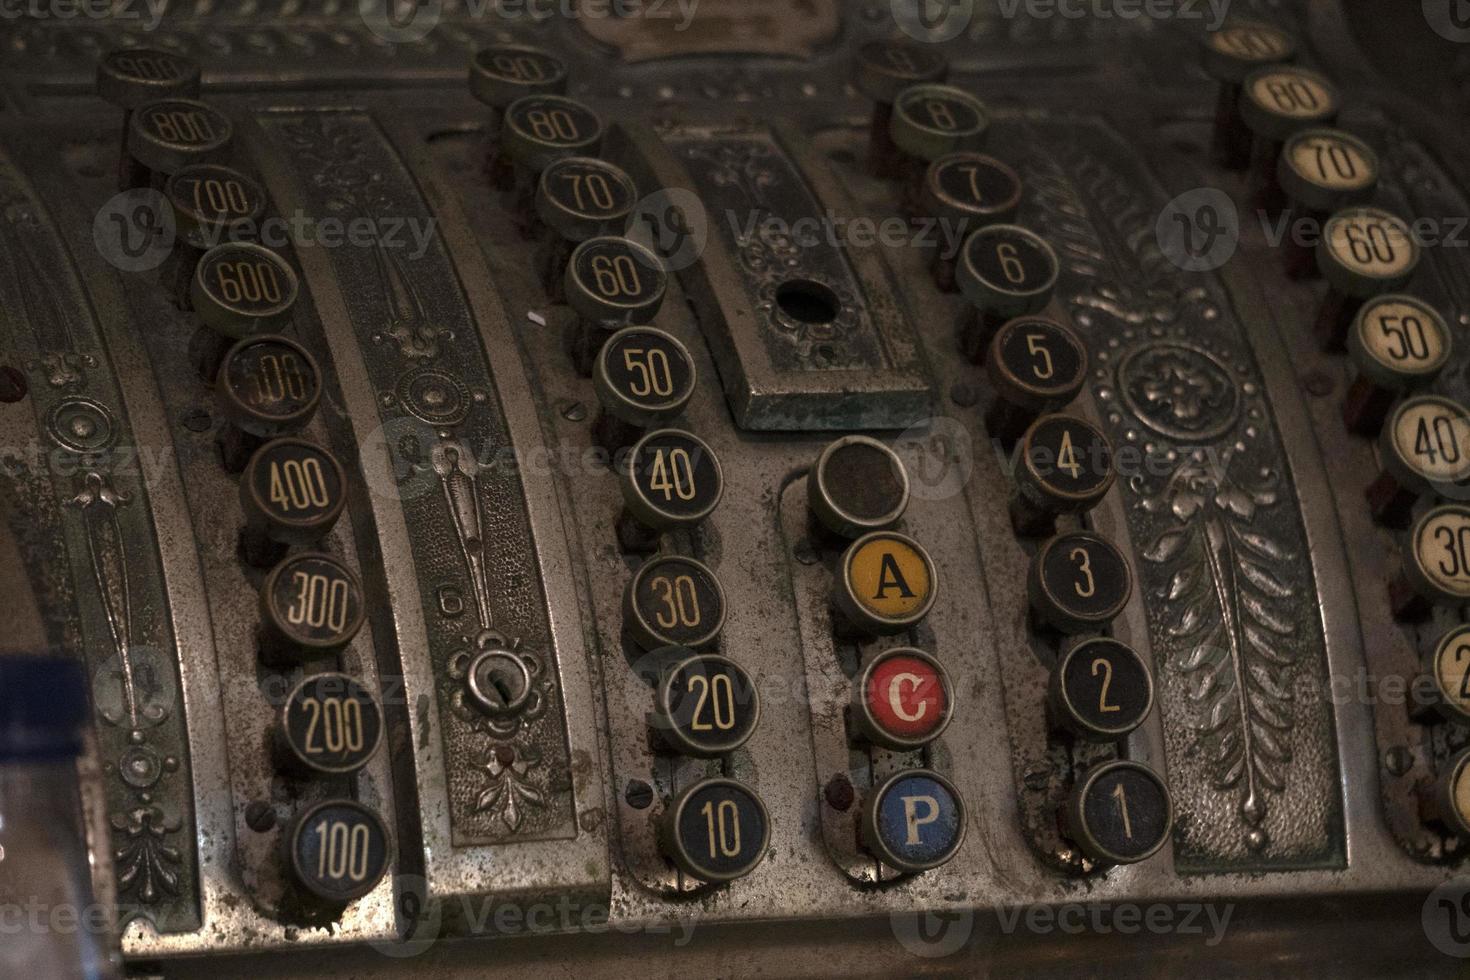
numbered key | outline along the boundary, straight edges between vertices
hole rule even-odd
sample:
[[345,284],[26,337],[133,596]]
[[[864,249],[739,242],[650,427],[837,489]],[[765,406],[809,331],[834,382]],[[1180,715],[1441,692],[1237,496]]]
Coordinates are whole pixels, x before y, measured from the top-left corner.
[[242,554],[250,564],[263,568],[277,561],[289,547],[316,544],[330,531],[342,513],[346,498],[346,481],[343,469],[331,453],[310,441],[288,436],[264,444],[249,460],[240,480],[240,495],[246,521],[242,537]]
[[849,718],[859,739],[880,747],[897,751],[910,751],[926,745],[941,734],[949,723],[952,715],[953,695],[947,672],[935,657],[914,648],[902,647],[884,651],[869,660],[854,684],[849,713]]
[[234,341],[262,333],[276,333],[289,324],[299,288],[297,275],[284,258],[271,250],[254,243],[227,243],[210,248],[199,260],[191,286],[191,303],[201,325],[190,340],[190,355],[200,377],[210,384],[214,383],[224,354]]
[[1022,189],[1020,177],[1012,168],[990,156],[971,152],[961,152],[946,155],[932,162],[926,170],[920,213],[936,222],[936,245],[930,272],[941,291],[952,292],[957,289],[956,268],[960,250],[967,236],[979,228],[1012,221],[1019,206]]
[[1150,857],[1162,847],[1172,828],[1172,803],[1167,787],[1160,776],[1143,764],[1125,760],[1111,760],[1091,767],[1080,776],[1064,807],[1064,823],[1068,837],[1088,859],[1101,865],[1115,865],[1135,863]]
[[663,303],[667,286],[667,275],[654,253],[629,239],[617,236],[600,236],[583,242],[574,249],[564,274],[564,292],[568,302],[579,318],[570,344],[573,361],[579,373],[586,377],[593,371],[596,353],[618,329],[633,324],[646,324],[654,318]]
[[1452,348],[1450,328],[1438,311],[1419,299],[1401,294],[1386,294],[1364,303],[1349,330],[1347,345],[1355,373],[1343,403],[1342,416],[1349,431],[1363,435],[1378,435],[1395,399],[1425,388],[1437,377],[1449,359]]
[[330,554],[308,552],[289,556],[272,569],[261,588],[262,659],[273,667],[295,667],[306,657],[334,654],[352,641],[365,621],[365,603],[361,584],[356,574]]
[[1250,164],[1251,132],[1241,114],[1242,84],[1251,73],[1263,67],[1292,61],[1296,54],[1296,44],[1293,38],[1275,26],[1256,21],[1232,20],[1219,30],[1206,33],[1202,47],[1202,64],[1206,73],[1219,84],[1210,153],[1217,164],[1231,170],[1243,170]]
[[1048,243],[1035,233],[1016,225],[995,225],[977,231],[966,240],[956,274],[960,290],[969,302],[960,324],[962,348],[967,357],[978,364],[982,360],[992,337],[1006,321],[1038,312],[1050,301],[1060,271],[1057,256]]
[[833,585],[832,602],[841,617],[837,625],[842,632],[855,632],[861,635],[887,635],[900,632],[919,623],[933,605],[937,592],[937,572],[926,550],[911,538],[891,531],[877,531],[858,539],[843,553]]
[[1132,575],[1130,563],[1116,546],[1094,532],[1078,531],[1059,535],[1044,543],[1032,560],[1028,577],[1028,594],[1033,624],[1068,635],[1097,631],[1104,628],[1116,618],[1127,604],[1132,594]]
[[650,433],[637,442],[629,453],[621,483],[624,501],[629,515],[644,528],[658,532],[690,527],[704,520],[717,507],[723,492],[723,475],[718,458],[709,446],[691,433],[674,429],[662,429]]
[[904,181],[903,195],[905,212],[914,213],[921,207],[925,174],[931,162],[952,153],[978,150],[983,147],[990,123],[990,112],[979,99],[953,86],[934,84],[918,84],[905,89],[899,94],[894,104],[890,129],[893,141],[898,149],[900,178]]
[[1435,781],[1433,811],[1441,824],[1454,834],[1460,836],[1470,836],[1470,749],[1464,749],[1452,757],[1443,764]]
[[901,175],[901,155],[891,136],[893,104],[903,90],[917,84],[942,82],[947,75],[948,61],[934,47],[897,40],[875,40],[862,44],[854,64],[854,83],[859,92],[874,103],[870,122],[867,167],[872,176],[891,178]]
[[1376,520],[1390,527],[1408,526],[1414,504],[1425,495],[1450,492],[1470,478],[1470,413],[1459,403],[1440,396],[1422,395],[1407,399],[1394,410],[1379,437],[1382,470],[1366,491],[1368,502]]
[[1086,379],[1088,360],[1086,348],[1074,331],[1048,318],[1032,316],[1010,320],[994,333],[985,361],[987,375],[997,396],[986,413],[986,427],[992,437],[1009,448],[1038,416],[1064,407],[1076,397]]
[[132,113],[143,105],[171,97],[195,99],[200,91],[201,69],[196,61],[171,52],[146,48],[121,48],[109,52],[97,63],[96,90],[100,98],[123,110],[119,162],[119,185],[123,190],[148,184],[147,173],[134,175],[128,147]]
[[1435,606],[1461,610],[1470,600],[1470,507],[1457,504],[1444,504],[1426,511],[1410,529],[1407,543],[1403,551],[1401,572],[1389,585],[1390,603],[1397,618],[1408,621],[1424,620]]
[[573,250],[578,243],[624,228],[637,198],[637,190],[631,177],[617,165],[595,158],[577,156],[552,161],[540,175],[535,198],[535,212],[545,230],[537,251],[541,280],[555,302],[564,300],[563,276]]
[[593,365],[593,380],[601,411],[594,425],[594,436],[599,444],[611,452],[635,442],[646,429],[667,425],[681,414],[695,391],[697,374],[691,355],[683,343],[665,331],[650,326],[633,326],[614,332],[603,344]]
[[1440,639],[1430,656],[1427,673],[1432,683],[1435,696],[1434,708],[1442,720],[1462,725],[1470,725],[1470,625],[1461,625],[1451,630]]
[[638,645],[648,651],[669,645],[697,649],[712,645],[718,638],[725,619],[725,595],[717,577],[707,566],[691,558],[674,555],[653,557],[641,565],[625,590],[623,605],[623,625]]
[[1154,693],[1152,671],[1137,652],[1122,642],[1109,638],[1092,638],[1072,646],[1060,657],[1051,674],[1048,692],[1049,717],[1055,727],[1085,741],[1103,743],[1120,741],[1142,724],[1152,708]]
[[936,771],[917,769],[898,772],[871,791],[864,801],[860,838],[864,849],[882,863],[904,873],[918,873],[938,867],[949,861],[962,845],[966,831],[966,811],[962,798],[951,782]]
[[740,782],[725,777],[700,780],[682,791],[670,802],[659,823],[659,843],[664,856],[685,875],[702,882],[717,884],[732,881],[751,873],[765,856],[769,841],[769,818],[764,804],[755,792]]
[[1253,136],[1251,155],[1252,180],[1259,204],[1270,210],[1278,209],[1283,199],[1278,177],[1278,164],[1284,142],[1303,128],[1330,126],[1339,111],[1340,100],[1336,87],[1320,73],[1293,65],[1275,65],[1253,71],[1244,82],[1241,104],[1242,117]]
[[281,335],[267,334],[240,340],[223,356],[217,377],[216,397],[225,423],[218,440],[223,463],[229,472],[239,472],[267,439],[299,432],[313,418],[321,398],[321,375],[315,359],[297,342]]
[[167,177],[192,164],[222,162],[228,154],[233,136],[233,126],[228,117],[208,104],[192,99],[168,98],[147,103],[134,110],[129,120],[127,135],[128,169],[128,187],[164,187]]
[[890,528],[900,520],[908,504],[910,487],[907,472],[897,454],[885,444],[866,436],[852,435],[834,441],[822,451],[808,476],[807,491],[809,509],[824,531],[839,538],[854,539],[870,532]]
[[595,156],[603,139],[603,125],[596,113],[579,101],[559,95],[540,94],[521,97],[506,108],[500,131],[499,154],[511,163],[512,171],[512,206],[525,232],[531,227],[535,193],[541,173],[556,160],[576,156]]
[[[1291,228],[1295,222],[1305,221],[1307,227],[1322,228],[1330,214],[1351,205],[1364,203],[1372,198],[1379,176],[1378,156],[1364,140],[1340,130],[1327,128],[1311,128],[1292,135],[1285,143],[1278,164],[1278,182],[1291,209],[1285,227]],[[1285,271],[1294,279],[1317,275],[1316,255],[1312,243],[1302,236],[1289,233],[1283,245]]]
[[[677,662],[664,676],[657,689],[652,727],[656,743],[676,754],[700,758],[715,758],[737,750],[750,738],[759,723],[760,703],[756,685],[748,673],[731,659],[717,654],[688,655]],[[679,648],[666,649],[670,655],[678,655]]]
[[192,309],[190,289],[199,261],[210,247],[228,242],[248,241],[257,237],[267,206],[265,191],[257,182],[234,168],[218,164],[195,164],[183,168],[169,177],[164,185],[164,194],[174,214],[176,239],[172,250],[161,271],[160,277],[176,306],[187,311]]
[[323,912],[335,912],[372,892],[388,870],[392,860],[393,846],[382,818],[371,808],[354,800],[334,799],[320,802],[302,811],[292,823],[284,836],[288,867],[302,899]]
[[1031,425],[1021,440],[1020,465],[1016,475],[1017,493],[1011,504],[1012,525],[1018,535],[1041,536],[1053,533],[1056,515],[1084,512],[1096,505],[1111,487],[1115,477],[1111,444],[1105,435],[1090,423],[1069,414],[1044,415]]
[[[473,96],[490,108],[491,132],[498,137],[505,111],[521,97],[537,95],[564,95],[570,75],[564,62],[548,52],[536,48],[514,45],[493,45],[479,50],[472,60],[469,71],[469,87]],[[514,183],[514,171],[511,161],[496,144],[491,144],[485,156],[485,173],[492,186],[501,191],[510,190]]]
[[308,676],[291,690],[280,710],[275,731],[276,757],[283,770],[300,775],[335,775],[350,774],[362,768],[378,751],[383,739],[383,711],[378,698],[360,681],[345,673],[329,672]]
[[1330,287],[1317,316],[1314,331],[1324,350],[1341,350],[1352,322],[1367,301],[1382,294],[1394,292],[1410,281],[1420,260],[1420,248],[1405,221],[1392,213],[1376,207],[1355,207],[1334,214],[1324,227],[1322,236],[1316,247],[1317,264]]

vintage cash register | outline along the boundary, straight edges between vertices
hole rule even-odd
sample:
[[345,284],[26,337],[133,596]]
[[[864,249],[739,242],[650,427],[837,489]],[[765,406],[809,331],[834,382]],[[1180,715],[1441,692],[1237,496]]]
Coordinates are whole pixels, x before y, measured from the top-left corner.
[[320,0],[38,3],[5,8],[0,61],[0,521],[6,650],[56,650],[84,662],[92,684],[86,805],[95,883],[131,976],[149,977],[1060,975],[1455,975],[1470,948],[1470,7],[1461,0],[1240,0],[1233,3],[821,0],[342,3]]

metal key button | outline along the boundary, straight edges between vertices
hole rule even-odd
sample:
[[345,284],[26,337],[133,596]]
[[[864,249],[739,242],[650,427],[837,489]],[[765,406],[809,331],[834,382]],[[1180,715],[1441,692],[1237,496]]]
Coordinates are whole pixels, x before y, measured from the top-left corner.
[[127,148],[133,112],[141,106],[167,97],[195,98],[199,94],[201,73],[199,65],[191,59],[166,51],[144,48],[123,48],[106,53],[97,66],[96,91],[100,97],[123,110],[119,163],[119,186],[123,189],[148,185],[148,173],[136,170]]
[[645,324],[652,320],[663,303],[668,278],[656,256],[649,250],[627,238],[615,236],[600,236],[581,243],[573,252],[564,274],[564,291],[568,302],[579,318],[569,346],[573,361],[579,373],[585,377],[592,372],[597,352],[618,329],[631,324]]
[[903,90],[895,102],[891,126],[892,139],[900,152],[900,172],[905,185],[903,190],[905,211],[915,213],[921,205],[925,174],[931,162],[950,153],[982,149],[989,126],[989,111],[979,99],[958,88],[936,84],[919,84]]
[[1011,221],[1019,206],[1022,189],[1020,177],[1012,168],[989,156],[971,152],[947,154],[932,162],[926,170],[921,212],[938,223],[938,243],[931,266],[931,273],[937,286],[944,292],[953,292],[957,287],[956,272],[959,250],[968,234],[982,227]]
[[718,459],[708,445],[691,433],[674,429],[662,429],[645,435],[630,451],[621,483],[624,501],[630,515],[643,526],[655,531],[691,526],[705,519],[717,506],[723,492],[723,477]]
[[357,576],[336,558],[324,553],[303,553],[287,557],[270,572],[261,588],[262,659],[273,666],[294,667],[307,656],[333,654],[352,641],[365,620],[365,603],[361,584]]
[[1092,742],[1115,742],[1124,738],[1141,724],[1152,709],[1154,688],[1151,670],[1138,653],[1125,644],[1111,638],[1093,638],[1073,646],[1060,657],[1051,674],[1048,695],[1050,718],[1056,726],[1078,738]]
[[289,869],[304,898],[323,912],[335,912],[372,892],[387,871],[392,859],[392,846],[385,823],[372,808],[352,800],[340,799],[323,801],[301,812],[284,835]]
[[1113,759],[1086,770],[1075,785],[1064,808],[1064,821],[1069,837],[1089,859],[1102,864],[1111,865],[1135,863],[1155,854],[1168,838],[1172,825],[1172,803],[1166,784],[1153,770],[1139,763]]
[[597,443],[612,452],[634,442],[645,429],[670,423],[682,413],[696,387],[697,373],[688,349],[668,332],[649,326],[633,326],[616,331],[603,344],[593,365],[593,380],[600,407],[593,429]]
[[1335,85],[1318,72],[1290,65],[1279,65],[1255,70],[1245,79],[1241,107],[1242,117],[1253,135],[1251,155],[1252,179],[1259,203],[1272,211],[1280,207],[1281,189],[1278,179],[1278,162],[1284,142],[1296,132],[1310,127],[1331,125],[1341,104]]
[[258,183],[234,168],[217,164],[198,164],[185,167],[169,177],[163,191],[173,211],[176,224],[176,242],[160,276],[176,305],[183,309],[191,309],[190,287],[200,259],[210,247],[224,243],[249,240],[257,237],[267,204],[265,191]]
[[330,452],[304,439],[285,437],[266,443],[252,456],[242,475],[239,489],[246,520],[241,549],[249,564],[264,567],[279,559],[289,546],[309,545],[319,541],[332,529],[345,507],[346,479],[341,466]]
[[1420,260],[1420,248],[1404,220],[1385,210],[1373,207],[1356,207],[1335,213],[1328,221],[1316,249],[1318,266],[1330,287],[1317,316],[1314,331],[1324,350],[1342,350],[1350,325],[1367,300],[1397,290],[1410,281]]
[[152,186],[162,189],[167,177],[192,164],[221,162],[228,153],[234,129],[228,117],[208,104],[196,100],[171,98],[148,103],[136,109],[129,120],[127,147],[130,160],[130,187]]
[[903,90],[917,84],[942,82],[947,73],[947,61],[931,46],[927,47],[905,41],[875,40],[866,43],[859,49],[855,63],[854,82],[860,93],[874,102],[871,116],[867,162],[868,171],[874,176],[889,178],[899,176],[901,171],[899,151],[892,139],[891,128],[893,104]]
[[992,437],[1009,448],[1039,415],[1062,408],[1078,395],[1086,378],[1088,359],[1085,346],[1072,330],[1048,318],[1032,316],[1008,321],[994,334],[986,360],[986,373],[997,396],[986,414],[986,427]]
[[1383,469],[1367,490],[1367,498],[1375,519],[1391,527],[1407,527],[1415,501],[1428,494],[1448,491],[1470,479],[1470,413],[1460,403],[1439,396],[1423,395],[1407,399],[1394,410],[1379,437]]
[[853,435],[840,438],[823,449],[808,477],[807,487],[808,504],[812,514],[826,532],[842,538],[853,539],[869,532],[889,528],[898,522],[906,509],[909,498],[909,479],[902,462],[894,451],[879,441],[866,436]]
[[[502,124],[505,110],[518,99],[531,95],[562,95],[567,87],[568,71],[565,62],[542,49],[512,45],[494,45],[479,50],[473,58],[469,71],[469,88],[475,98],[490,107],[493,131],[497,131]],[[514,172],[510,159],[496,147],[492,147],[485,160],[486,172],[492,186],[499,190],[509,190],[514,184]]]
[[1018,492],[1011,505],[1012,524],[1017,533],[1027,537],[1052,533],[1057,514],[1084,512],[1096,505],[1111,487],[1115,477],[1112,447],[1105,435],[1090,423],[1069,415],[1055,414],[1043,416],[1033,423],[1021,440],[1020,465],[1016,479]]
[[[1278,182],[1291,208],[1284,226],[1291,230],[1299,223],[1307,229],[1323,229],[1330,214],[1348,206],[1370,200],[1377,185],[1379,170],[1377,154],[1362,140],[1338,129],[1312,128],[1294,134],[1285,142],[1278,165]],[[1318,275],[1314,243],[1309,237],[1289,231],[1283,246],[1285,271],[1295,279]]]
[[952,858],[963,842],[966,830],[966,813],[962,799],[950,780],[931,770],[906,770],[895,774],[871,791],[864,803],[862,823],[862,843],[866,850],[881,862],[906,873],[918,873],[940,866]]
[[728,882],[751,873],[764,857],[769,843],[769,820],[765,806],[757,794],[740,782],[725,778],[709,778],[691,785],[673,799],[659,822],[659,842],[664,855],[684,874],[697,880],[713,884]]
[[1058,260],[1050,245],[1035,233],[1016,225],[994,225],[977,231],[965,241],[956,275],[960,290],[969,302],[960,324],[962,350],[976,364],[982,359],[993,335],[1006,321],[1038,312],[1050,301],[1059,272]]
[[649,559],[637,571],[625,590],[623,606],[623,623],[628,632],[641,647],[648,650],[666,646],[699,648],[711,645],[719,636],[725,617],[725,596],[717,577],[706,565],[684,556],[664,555]]
[[201,378],[210,384],[214,383],[224,354],[232,342],[261,333],[277,332],[289,323],[298,292],[298,280],[295,272],[281,256],[267,248],[253,243],[228,243],[213,247],[199,260],[191,286],[192,306],[202,325],[190,340],[190,356]]
[[1461,625],[1451,630],[1439,640],[1430,658],[1428,673],[1433,684],[1436,697],[1435,707],[1442,719],[1464,725],[1470,725],[1470,625]]
[[619,167],[599,159],[579,156],[555,160],[540,174],[535,199],[535,213],[547,230],[538,248],[538,264],[542,280],[555,302],[564,299],[563,275],[573,249],[578,243],[623,227],[637,199],[637,191],[631,177]]
[[510,161],[513,169],[513,208],[522,224],[523,231],[528,231],[533,214],[534,196],[541,173],[553,162],[566,157],[595,155],[603,138],[603,126],[599,117],[583,103],[560,95],[525,95],[506,108],[500,134],[500,154]]
[[1361,435],[1377,435],[1396,397],[1429,386],[1449,360],[1452,346],[1449,328],[1440,313],[1423,301],[1403,294],[1388,294],[1369,301],[1360,309],[1348,334],[1348,350],[1356,372],[1342,405],[1342,415],[1348,430]]
[[1470,507],[1456,504],[1436,506],[1421,516],[1410,530],[1402,558],[1403,566],[1399,575],[1389,586],[1390,602],[1396,617],[1410,622],[1425,619],[1434,606],[1460,610],[1470,601]]
[[1122,611],[1132,595],[1131,567],[1121,551],[1109,541],[1091,532],[1079,531],[1060,535],[1047,541],[1032,559],[1028,580],[1028,593],[1033,622],[1066,635],[1102,629]]
[[[757,688],[748,673],[729,658],[715,654],[695,654],[680,661],[664,676],[657,690],[652,728],[659,743],[678,754],[701,758],[713,758],[735,751],[749,739],[759,723],[760,705]],[[675,648],[665,651],[673,655],[679,651]]]
[[377,697],[357,679],[345,673],[329,672],[310,675],[293,688],[281,709],[276,728],[277,756],[286,770],[306,774],[348,774],[362,768],[377,752],[383,738],[383,712]]
[[898,751],[913,750],[927,744],[942,733],[951,719],[953,699],[947,672],[933,656],[913,648],[895,648],[879,654],[867,663],[854,685],[849,716],[859,737],[877,746]]
[[858,539],[843,554],[833,586],[833,604],[850,627],[862,634],[885,635],[901,632],[922,620],[932,606],[937,593],[937,576],[933,563],[925,549],[909,537],[889,531],[877,531]]
[[1297,47],[1292,37],[1274,26],[1256,21],[1233,20],[1221,29],[1207,33],[1203,41],[1202,62],[1205,72],[1219,83],[1211,146],[1212,157],[1219,165],[1231,170],[1243,170],[1250,164],[1251,132],[1241,114],[1242,84],[1252,72],[1265,66],[1292,61]]
[[301,430],[315,414],[321,395],[321,375],[315,360],[301,345],[283,335],[265,334],[239,341],[227,351],[218,370],[216,394],[225,424],[218,439],[225,468],[232,473],[241,471],[250,457],[267,439]]

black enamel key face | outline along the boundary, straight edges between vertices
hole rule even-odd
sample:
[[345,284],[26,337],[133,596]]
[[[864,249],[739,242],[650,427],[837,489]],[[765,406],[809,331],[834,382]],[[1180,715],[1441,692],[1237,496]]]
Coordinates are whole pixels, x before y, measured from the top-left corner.
[[134,108],[147,102],[171,96],[191,98],[199,93],[200,67],[195,61],[167,51],[144,48],[120,48],[104,55],[98,67],[98,94],[109,101],[126,108]]
[[549,204],[568,218],[590,222],[605,221],[626,215],[635,203],[636,189],[627,174],[618,167],[605,161],[588,157],[564,158],[550,164],[541,176],[541,189]]
[[713,654],[700,654],[678,663],[660,686],[658,710],[662,736],[682,753],[702,757],[710,757],[732,751],[744,743],[756,728],[760,713],[757,689],[747,672],[729,658]]
[[1131,572],[1126,559],[1114,545],[1094,534],[1086,532],[1074,532],[1058,536],[1047,543],[1036,559],[1041,598],[1061,619],[1077,623],[1104,624],[1117,615],[1131,594]]
[[655,413],[672,416],[686,403],[695,388],[695,369],[687,350],[674,338],[660,330],[634,327],[624,330],[610,338],[601,351],[601,369],[611,396],[642,414]]
[[680,864],[697,877],[710,881],[725,881],[746,874],[763,858],[769,834],[765,807],[751,790],[732,780],[715,779],[700,785],[683,799],[677,814],[674,836]]
[[1113,479],[1112,448],[1105,436],[1096,428],[1080,419],[1063,415],[1051,415],[1041,419],[1028,431],[1024,447],[1026,465],[1037,486],[1057,504],[1092,501],[1106,491]]
[[298,883],[317,899],[330,904],[346,904],[369,893],[386,872],[391,858],[391,845],[384,822],[371,808],[351,800],[329,800],[304,812],[293,826],[289,846],[292,868]]
[[1151,709],[1153,698],[1153,683],[1150,669],[1136,651],[1119,641],[1104,638],[1085,641],[1066,653],[1058,664],[1060,707],[1067,717],[1063,720],[1079,733],[1092,740],[1102,740],[1122,737],[1139,725]]
[[576,100],[554,95],[532,95],[516,100],[506,111],[505,125],[527,144],[550,150],[575,150],[591,148],[600,140],[602,133],[602,122],[591,109]]
[[271,626],[291,644],[299,648],[335,649],[349,642],[361,626],[365,612],[364,597],[358,577],[336,559],[324,554],[307,553],[290,557],[273,569],[265,584],[263,611]]
[[252,457],[244,475],[253,504],[269,524],[292,529],[320,528],[324,531],[338,518],[344,505],[346,486],[341,466],[328,451],[306,440],[286,438],[267,443]]
[[647,252],[628,240],[615,237],[604,237],[585,242],[574,252],[570,273],[577,286],[607,309],[610,314],[626,311],[633,314],[658,304],[665,290],[666,276]]
[[1113,863],[1129,863],[1143,859],[1156,851],[1167,837],[1172,821],[1172,807],[1167,790],[1157,775],[1145,767],[1132,762],[1114,761],[1085,774],[1076,811],[1080,819],[1074,832],[1085,838],[1080,842],[1095,859]]
[[695,560],[679,556],[659,556],[641,566],[630,584],[625,611],[629,627],[644,646],[678,646],[695,648],[710,644],[718,635],[725,617],[725,596],[718,580],[707,566]]
[[264,336],[243,341],[229,352],[224,362],[217,382],[240,416],[264,430],[305,422],[319,401],[321,378],[315,362],[298,344],[283,337]]
[[165,193],[181,225],[190,229],[191,244],[207,247],[244,236],[252,236],[257,232],[267,204],[265,193],[260,184],[234,168],[217,164],[196,164],[185,167],[171,176],[166,184]]
[[289,694],[283,710],[282,732],[293,758],[310,771],[322,773],[347,773],[359,769],[371,758],[381,743],[383,728],[382,709],[376,697],[358,680],[343,673],[327,673],[309,676]]
[[943,87],[926,85],[906,90],[895,104],[895,112],[916,130],[940,136],[953,136],[982,132],[987,125],[988,120],[979,101],[962,93],[945,91]]
[[1079,391],[1085,378],[1087,359],[1085,351],[1074,332],[1052,321],[1037,316],[1009,322],[1002,327],[995,345],[998,356],[995,369],[1015,394],[1064,404]]
[[229,119],[213,107],[193,100],[177,99],[164,99],[147,104],[135,112],[132,123],[136,136],[161,149],[165,148],[176,152],[201,155],[220,150],[230,142],[234,130]]
[[1057,276],[1056,258],[1050,248],[1035,234],[1013,226],[995,226],[976,232],[966,243],[967,260],[982,283],[997,293],[1027,295],[1050,289]]
[[639,497],[653,510],[672,523],[687,523],[698,520],[710,512],[718,502],[722,493],[722,473],[713,451],[700,440],[690,434],[674,430],[664,430],[647,436],[635,446],[630,459],[630,477]]
[[1021,188],[1016,172],[987,155],[971,153],[957,153],[935,161],[931,178],[938,199],[956,209],[979,215],[1007,212],[1014,209],[1019,200]]
[[231,336],[244,336],[282,324],[288,317],[297,297],[298,281],[294,271],[281,256],[267,248],[247,243],[229,243],[210,248],[199,261],[192,287],[195,308],[206,322]]
[[510,45],[496,45],[480,49],[474,57],[473,72],[484,80],[480,83],[494,85],[503,98],[553,90],[559,86],[565,87],[568,73],[564,62],[548,52],[534,48]]

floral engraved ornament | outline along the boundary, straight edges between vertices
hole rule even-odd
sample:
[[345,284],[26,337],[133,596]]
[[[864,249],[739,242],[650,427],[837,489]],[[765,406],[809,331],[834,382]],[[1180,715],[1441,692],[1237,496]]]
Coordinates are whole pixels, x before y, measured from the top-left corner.
[[1289,677],[1296,656],[1283,642],[1295,633],[1295,625],[1279,605],[1295,593],[1277,571],[1295,556],[1251,525],[1257,510],[1278,504],[1277,473],[1263,470],[1256,486],[1234,479],[1230,472],[1236,447],[1224,449],[1218,457],[1200,448],[1188,454],[1160,492],[1144,497],[1140,506],[1151,513],[1170,513],[1177,523],[1158,534],[1143,551],[1143,558],[1172,572],[1163,595],[1169,615],[1163,629],[1183,647],[1173,667],[1192,681],[1189,695],[1196,747],[1206,759],[1215,788],[1238,793],[1238,810],[1248,827],[1247,844],[1258,851],[1270,842],[1261,826],[1268,809],[1267,795],[1285,790],[1294,719]]
[[539,765],[541,756],[532,749],[523,749],[518,757],[513,746],[496,744],[478,767],[489,776],[489,784],[478,796],[475,807],[476,812],[487,812],[500,821],[512,832],[518,829],[524,820],[527,806],[539,808],[545,805],[545,795],[528,777],[528,773]]

